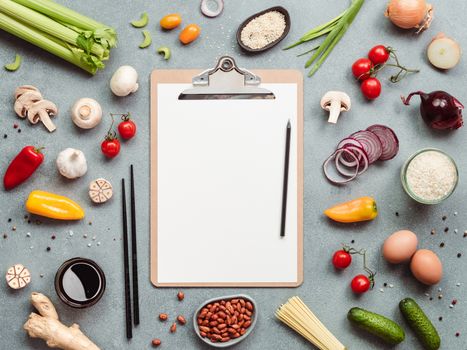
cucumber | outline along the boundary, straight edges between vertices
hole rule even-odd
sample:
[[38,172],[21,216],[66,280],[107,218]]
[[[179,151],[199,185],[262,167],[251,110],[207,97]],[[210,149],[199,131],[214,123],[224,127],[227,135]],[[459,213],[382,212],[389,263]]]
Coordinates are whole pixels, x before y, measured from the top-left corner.
[[356,307],[350,309],[347,316],[348,320],[359,327],[391,344],[395,345],[401,343],[405,338],[405,332],[397,323],[381,315]]
[[431,322],[420,307],[412,298],[407,298],[400,301],[399,306],[400,310],[410,327],[414,331],[426,350],[436,350],[440,348],[441,340],[437,331]]

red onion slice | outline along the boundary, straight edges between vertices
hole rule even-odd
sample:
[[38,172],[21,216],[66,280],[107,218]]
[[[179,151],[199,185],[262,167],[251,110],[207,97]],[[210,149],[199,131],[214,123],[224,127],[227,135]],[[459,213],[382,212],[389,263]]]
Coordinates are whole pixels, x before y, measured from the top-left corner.
[[349,136],[355,139],[361,143],[365,152],[367,153],[368,157],[369,164],[373,163],[381,157],[383,148],[380,140],[373,132],[365,130],[361,130]]
[[[360,142],[353,138],[344,138],[337,146],[337,149],[343,148],[347,148],[347,146],[354,146],[359,148],[362,149],[365,154],[366,158],[368,158],[363,148],[363,146]],[[342,159],[341,163],[347,167],[351,167],[355,166],[354,162],[355,162],[347,153],[343,153],[341,159],[342,157]],[[358,152],[354,154],[357,155],[360,165],[363,165],[363,161],[361,159],[362,155]]]
[[[357,156],[352,153],[351,151],[344,148],[335,151],[332,155],[327,158],[323,164],[323,170],[326,177],[329,181],[335,184],[344,184],[349,182],[356,178],[358,174],[359,166]],[[338,155],[342,153],[346,153],[353,157],[356,163],[355,171],[348,179],[342,180],[338,180],[331,178],[327,170],[329,163]],[[342,173],[341,174],[345,176],[347,176]]]
[[202,0],[201,3],[201,11],[205,16],[213,18],[218,16],[223,12],[224,4],[223,0]]
[[384,125],[375,124],[365,129],[375,134],[379,138],[382,145],[382,154],[378,160],[384,161],[389,160],[395,157],[399,150],[399,142],[397,137],[394,131],[390,128]]
[[351,151],[353,156],[356,156],[360,161],[358,162],[355,160],[351,162],[347,162],[343,156],[347,153],[341,153],[336,155],[335,160],[335,164],[338,172],[345,176],[353,176],[343,169],[341,165],[342,165],[348,168],[351,167],[359,166],[358,175],[360,175],[367,170],[369,165],[368,158],[364,150],[358,147],[352,146],[344,146],[343,149]]

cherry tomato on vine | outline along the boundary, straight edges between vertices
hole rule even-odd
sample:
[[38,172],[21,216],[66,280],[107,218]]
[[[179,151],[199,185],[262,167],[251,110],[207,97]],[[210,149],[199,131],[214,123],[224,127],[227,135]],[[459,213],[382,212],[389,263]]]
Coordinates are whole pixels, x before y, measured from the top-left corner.
[[371,60],[367,58],[361,58],[359,59],[353,63],[352,68],[352,72],[354,77],[359,80],[362,81],[366,80],[366,79],[370,78],[372,67],[373,69],[373,64]]
[[361,294],[367,292],[370,288],[372,284],[370,280],[366,275],[361,274],[354,277],[351,282],[351,288],[353,292],[357,294]]
[[377,45],[370,50],[368,54],[368,58],[371,60],[374,65],[379,65],[383,64],[387,62],[390,56],[390,52],[388,48],[383,45]]
[[126,140],[130,139],[134,137],[136,133],[136,124],[130,119],[130,115],[129,113],[127,114],[123,114],[122,117],[122,122],[119,123],[118,127],[118,131],[121,137]]
[[379,80],[376,78],[372,77],[365,80],[361,83],[361,90],[364,96],[369,99],[375,99],[380,96],[381,90],[381,84]]
[[105,139],[101,144],[101,150],[104,155],[109,158],[113,158],[117,156],[119,154],[120,150],[120,142],[117,138],[115,132],[109,132],[106,137]]
[[332,262],[335,268],[340,269],[344,269],[348,267],[351,264],[352,260],[351,254],[348,251],[344,250],[339,250],[334,253],[332,260]]

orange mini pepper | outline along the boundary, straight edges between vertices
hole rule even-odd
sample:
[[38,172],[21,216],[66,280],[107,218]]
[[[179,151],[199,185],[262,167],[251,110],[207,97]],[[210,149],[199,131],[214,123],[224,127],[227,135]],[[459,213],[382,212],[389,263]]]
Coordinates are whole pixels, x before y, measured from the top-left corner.
[[165,16],[160,20],[160,26],[164,29],[169,30],[173,29],[177,27],[181,24],[182,20],[180,14],[169,14]]
[[35,190],[30,193],[26,203],[26,210],[30,213],[54,219],[63,220],[80,220],[85,216],[84,211],[77,203],[66,197],[43,191]]
[[330,208],[325,210],[323,213],[331,219],[338,222],[345,223],[351,223],[372,220],[378,215],[377,206],[375,201],[372,197],[366,196],[345,203],[339,204]]
[[179,40],[185,45],[190,43],[194,41],[199,37],[201,30],[201,29],[198,25],[194,24],[190,24],[183,29],[179,35]]

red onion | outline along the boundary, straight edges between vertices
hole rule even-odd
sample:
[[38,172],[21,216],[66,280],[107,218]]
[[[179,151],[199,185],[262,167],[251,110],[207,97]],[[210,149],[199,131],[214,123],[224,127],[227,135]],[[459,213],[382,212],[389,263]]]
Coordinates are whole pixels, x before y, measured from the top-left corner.
[[382,146],[382,153],[378,160],[384,161],[389,160],[393,158],[397,155],[399,148],[399,143],[398,139],[396,135],[392,129],[388,127],[383,125],[376,124],[371,126],[365,129],[373,133],[378,137],[381,142]]
[[[329,181],[335,184],[344,184],[351,181],[361,174],[366,171],[369,165],[377,160],[388,160],[393,158],[398,153],[399,147],[399,143],[397,137],[392,129],[383,125],[372,125],[365,130],[361,130],[355,133],[339,142],[336,151],[325,160],[323,164],[324,174]],[[342,180],[331,177],[328,171],[328,166],[333,159],[337,171],[341,176],[347,178]],[[355,170],[349,172],[350,167]]]
[[[357,156],[353,154],[350,150],[343,148],[344,149],[339,149],[335,151],[332,155],[327,158],[323,164],[323,170],[326,177],[329,181],[335,184],[344,184],[351,181],[357,177],[359,168],[357,157]],[[349,175],[345,175],[344,171],[339,173],[342,175],[347,177],[349,178],[341,180],[332,178],[328,172],[327,168],[329,163],[337,156],[343,152],[348,154],[352,157],[353,157],[357,165],[356,165],[354,173],[349,177]]]
[[365,130],[361,130],[351,135],[351,137],[355,139],[361,143],[365,152],[368,156],[369,165],[373,163],[381,157],[382,153],[382,145],[380,140],[375,134],[370,131]]
[[427,94],[421,91],[417,91],[409,94],[407,98],[401,97],[402,100],[405,105],[408,105],[413,95],[419,95],[421,99],[420,110],[420,114],[427,125],[434,129],[458,129],[463,125],[462,112],[464,107],[455,97],[444,91],[435,91]]

